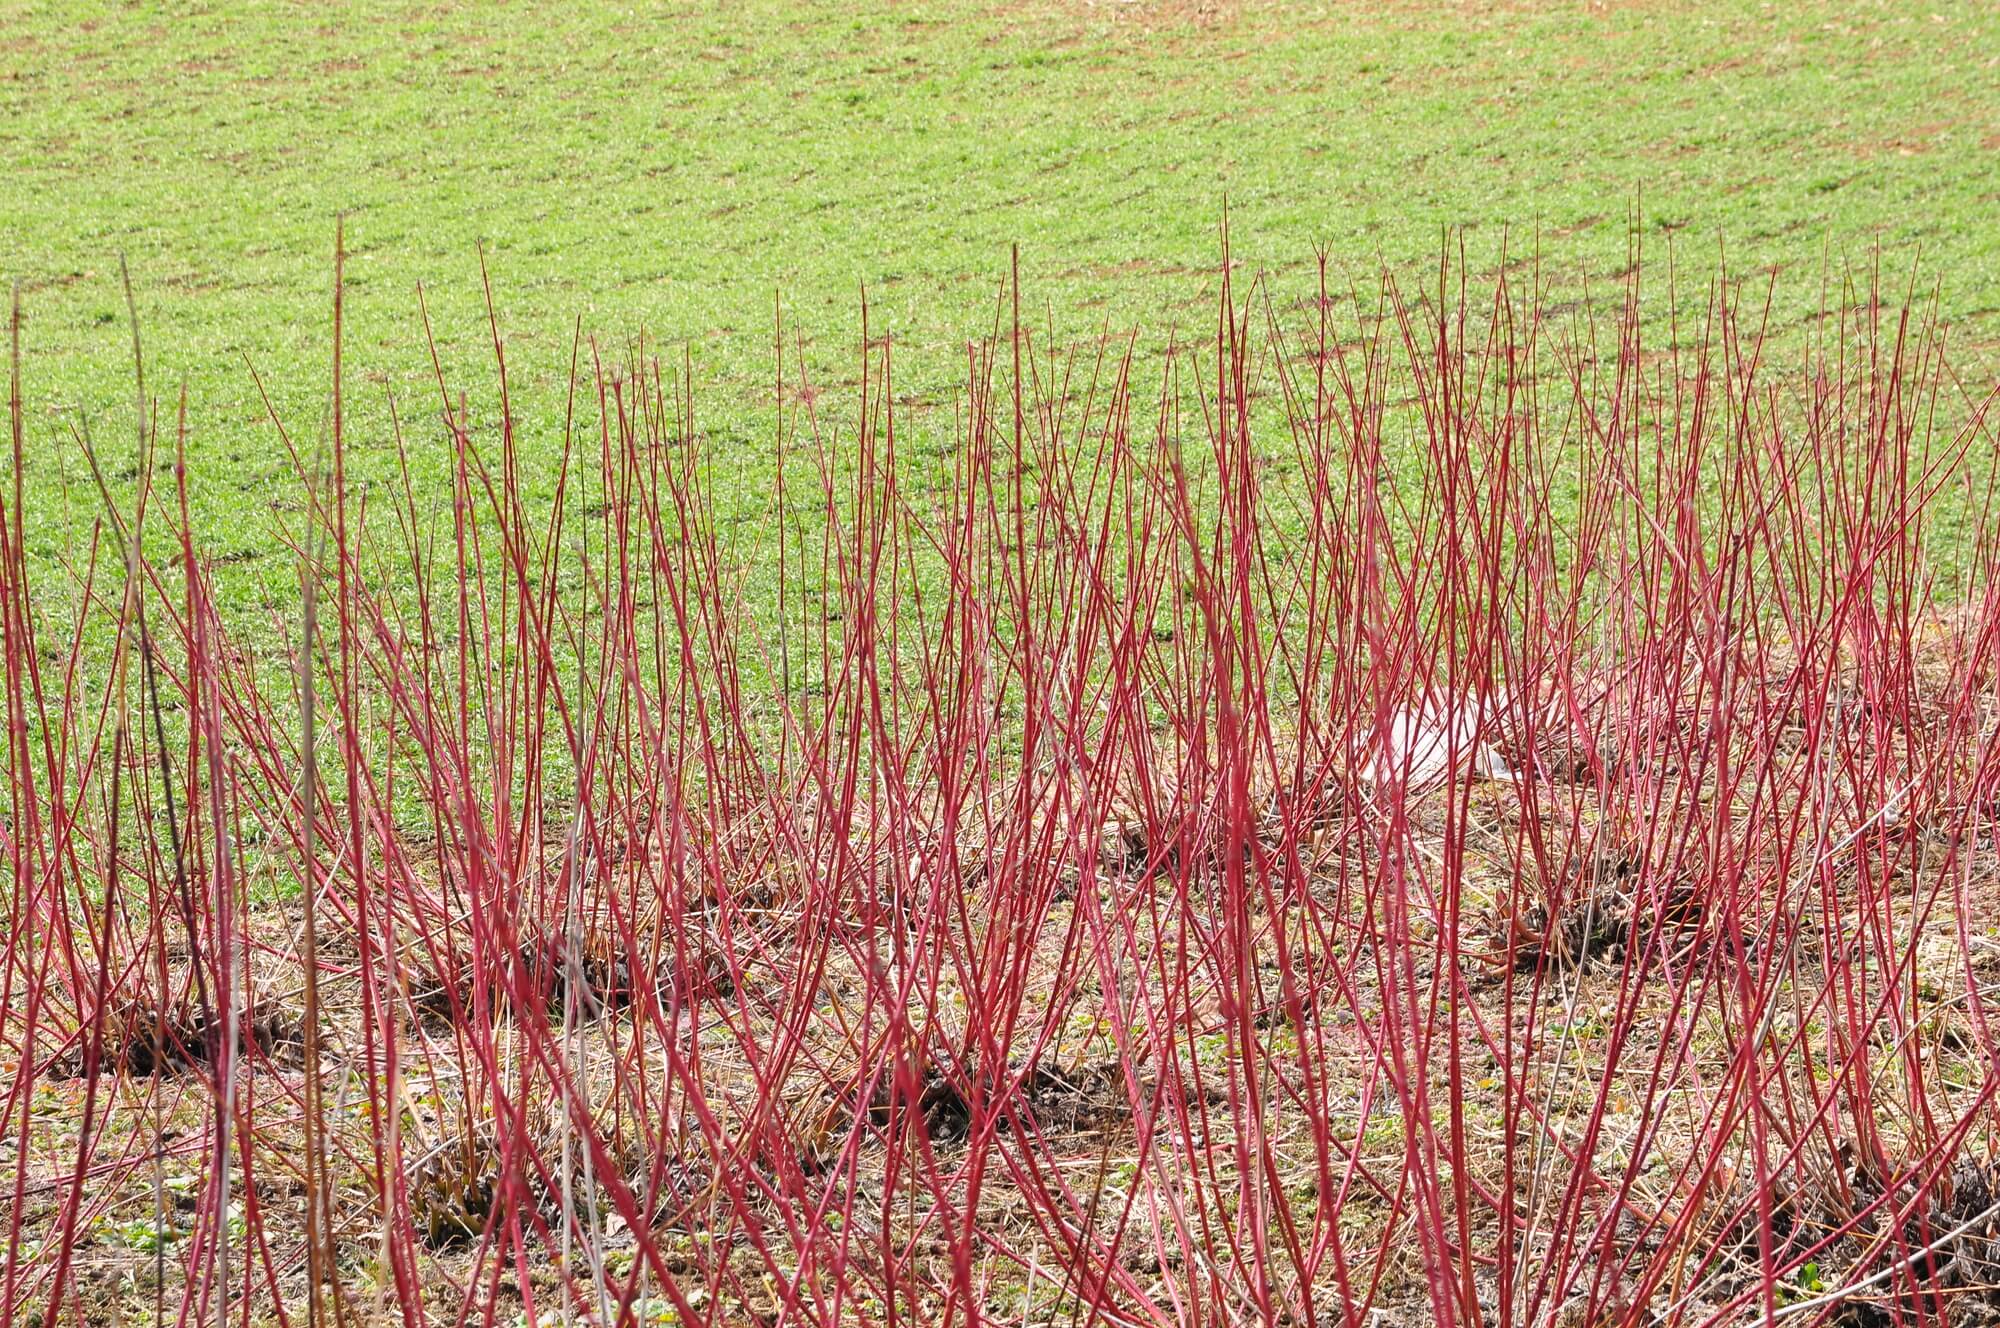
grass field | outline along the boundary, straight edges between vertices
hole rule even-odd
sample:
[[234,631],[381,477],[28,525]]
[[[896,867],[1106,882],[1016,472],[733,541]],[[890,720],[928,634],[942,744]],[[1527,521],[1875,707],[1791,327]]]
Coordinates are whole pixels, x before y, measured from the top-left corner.
[[2000,12],[1985,4],[1412,4],[1102,3],[843,7],[812,17],[759,1],[655,12],[591,7],[557,18],[523,7],[402,6],[10,9],[0,21],[0,274],[23,281],[41,551],[75,540],[51,504],[77,410],[126,438],[131,376],[117,255],[129,257],[156,389],[188,386],[198,509],[252,556],[270,544],[261,507],[283,476],[247,366],[255,364],[292,429],[308,439],[325,412],[333,218],[348,213],[355,439],[364,472],[387,432],[382,381],[423,421],[435,403],[415,292],[422,282],[453,385],[491,393],[477,248],[485,244],[530,451],[552,448],[575,319],[613,348],[639,330],[692,354],[706,429],[749,453],[767,441],[774,295],[828,382],[850,381],[864,285],[875,330],[898,338],[905,406],[941,401],[962,370],[961,342],[988,330],[1010,243],[1021,244],[1031,309],[1050,309],[1060,336],[1207,320],[1225,195],[1237,255],[1285,296],[1305,294],[1315,243],[1330,247],[1337,275],[1367,284],[1381,259],[1420,278],[1447,228],[1462,227],[1476,262],[1539,247],[1565,281],[1623,268],[1628,217],[1640,206],[1650,255],[1669,234],[1698,288],[1725,247],[1737,273],[1781,269],[1780,328],[1813,307],[1823,261],[1924,266],[1974,365],[1993,363],[2000,310]]

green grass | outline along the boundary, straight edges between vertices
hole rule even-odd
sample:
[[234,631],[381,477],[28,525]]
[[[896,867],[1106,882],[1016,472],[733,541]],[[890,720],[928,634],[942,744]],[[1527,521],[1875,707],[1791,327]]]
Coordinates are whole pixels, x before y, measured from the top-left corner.
[[477,249],[486,246],[530,450],[546,456],[558,432],[573,319],[617,347],[639,329],[692,350],[705,425],[751,503],[770,426],[772,305],[778,291],[830,387],[851,378],[859,289],[869,288],[873,326],[898,338],[907,430],[944,429],[962,341],[989,329],[1009,242],[1020,242],[1031,296],[1065,334],[1206,320],[1225,194],[1236,253],[1287,293],[1305,292],[1315,243],[1329,245],[1342,278],[1430,261],[1445,227],[1464,226],[1475,258],[1535,245],[1562,270],[1608,280],[1624,265],[1628,215],[1643,190],[1646,243],[1706,275],[1720,243],[1739,272],[1784,268],[1779,326],[1796,327],[1816,298],[1825,260],[1866,262],[1878,241],[1899,274],[1920,254],[1972,366],[1990,375],[2000,323],[2000,9],[1978,3],[1314,5],[1119,3],[827,7],[817,15],[757,0],[659,15],[624,6],[564,18],[551,6],[219,5],[187,18],[149,7],[49,6],[0,16],[0,274],[24,281],[36,550],[49,558],[75,545],[85,502],[68,428],[82,410],[98,436],[129,447],[131,387],[117,255],[130,257],[156,390],[189,392],[197,513],[214,552],[274,564],[269,505],[292,487],[245,366],[254,361],[295,433],[309,440],[325,415],[333,216],[348,213],[354,437],[362,473],[386,477],[384,386],[395,390],[421,448],[436,449],[436,412],[414,294],[425,283],[448,372],[493,416]]

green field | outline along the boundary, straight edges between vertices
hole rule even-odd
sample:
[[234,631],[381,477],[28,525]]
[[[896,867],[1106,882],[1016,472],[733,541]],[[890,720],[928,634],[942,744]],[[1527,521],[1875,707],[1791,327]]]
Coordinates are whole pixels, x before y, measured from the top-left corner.
[[[1739,274],[1781,269],[1780,333],[1811,310],[1825,270],[1882,256],[1899,284],[1913,262],[1938,283],[1964,369],[1991,379],[2000,314],[2000,9],[1982,3],[1270,5],[1223,0],[829,7],[815,14],[759,1],[663,12],[607,7],[560,19],[538,6],[213,6],[187,17],[149,6],[11,8],[0,20],[0,273],[23,283],[34,525],[43,555],[75,543],[78,461],[68,433],[87,415],[95,434],[129,448],[132,380],[117,255],[130,260],[154,388],[166,406],[187,386],[198,515],[215,552],[252,559],[271,550],[269,504],[294,485],[250,378],[255,365],[296,436],[309,441],[325,418],[334,216],[348,214],[353,441],[363,474],[386,475],[386,386],[406,413],[421,467],[438,412],[416,299],[423,284],[447,373],[489,420],[494,398],[478,261],[484,244],[530,452],[554,449],[575,320],[616,356],[640,330],[695,363],[701,423],[726,454],[755,458],[769,445],[774,297],[829,387],[851,379],[862,287],[875,330],[896,337],[906,427],[922,431],[963,364],[959,344],[990,329],[1009,244],[1020,243],[1031,310],[1061,336],[1140,326],[1155,337],[1208,318],[1226,196],[1236,255],[1284,296],[1306,293],[1316,243],[1329,247],[1338,279],[1367,282],[1381,260],[1420,276],[1447,228],[1462,227],[1475,262],[1539,249],[1560,281],[1616,277],[1636,211],[1650,260],[1672,246],[1698,288],[1722,251]],[[736,472],[754,500],[757,465]]]

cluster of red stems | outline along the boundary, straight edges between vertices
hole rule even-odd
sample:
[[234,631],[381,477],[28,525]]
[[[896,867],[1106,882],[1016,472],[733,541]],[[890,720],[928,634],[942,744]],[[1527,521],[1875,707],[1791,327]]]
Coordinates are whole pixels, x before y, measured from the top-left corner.
[[[16,298],[11,491],[0,495],[7,947],[0,973],[0,1324],[88,1322],[93,1269],[115,1257],[127,1300],[176,1323],[1187,1324],[1666,1324],[1830,1317],[1864,1298],[1892,1320],[1948,1319],[1947,1244],[2000,1209],[1964,1213],[1965,1165],[1991,1148],[1999,1070],[1977,965],[1993,922],[1997,598],[1987,397],[1955,376],[1934,314],[1850,286],[1766,365],[1768,298],[1718,280],[1700,320],[1643,337],[1637,263],[1609,303],[1553,307],[1532,264],[1472,294],[1459,261],[1422,282],[1334,292],[1322,257],[1317,290],[1289,304],[1228,272],[1212,327],[1150,355],[1130,336],[1060,350],[1020,320],[1018,276],[914,446],[886,340],[862,335],[850,412],[836,425],[779,333],[768,513],[727,522],[682,365],[577,339],[561,437],[520,438],[496,328],[497,408],[484,421],[448,383],[364,449],[407,474],[419,448],[449,458],[449,499],[351,482],[336,270],[330,430],[310,449],[270,419],[299,477],[293,515],[272,518],[302,580],[274,645],[251,645],[217,608],[217,565],[189,518],[186,409],[137,389],[137,480],[107,483],[90,543],[54,560],[25,547],[23,377]],[[1556,942],[1616,845],[1619,943],[1579,972]],[[520,453],[561,453],[547,500],[529,503]],[[1087,1078],[1090,1121],[1060,1105]],[[120,1248],[112,1219],[152,1232]]]

